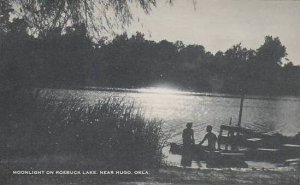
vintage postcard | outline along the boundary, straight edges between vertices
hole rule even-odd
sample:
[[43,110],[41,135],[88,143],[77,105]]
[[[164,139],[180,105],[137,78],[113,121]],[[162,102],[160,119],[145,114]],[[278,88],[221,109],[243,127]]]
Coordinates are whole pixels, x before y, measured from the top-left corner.
[[0,0],[0,185],[93,185],[116,184],[123,185],[236,184],[249,185],[300,184],[300,1],[296,0]]

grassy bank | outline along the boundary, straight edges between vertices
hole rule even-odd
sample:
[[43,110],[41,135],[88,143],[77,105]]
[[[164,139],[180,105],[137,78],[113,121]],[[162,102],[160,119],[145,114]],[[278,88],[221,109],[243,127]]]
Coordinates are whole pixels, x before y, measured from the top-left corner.
[[[72,97],[65,97],[59,100],[50,95],[37,92],[27,91],[23,91],[6,99],[6,108],[2,110],[1,115],[1,151],[2,160],[21,157],[26,158],[39,159],[46,156],[62,156],[71,164],[80,165],[78,160],[83,159],[90,159],[101,168],[110,169],[146,169],[158,168],[162,162],[162,145],[164,141],[160,125],[162,121],[145,119],[141,110],[134,108],[134,102],[126,102],[119,98],[106,98],[93,105],[86,104],[84,100]],[[58,165],[53,163],[47,165]]]
[[[258,170],[236,171],[227,169],[219,170],[210,169],[206,170],[185,169],[174,167],[166,167],[162,165],[163,156],[162,149],[164,138],[160,125],[161,121],[145,119],[141,110],[135,108],[134,104],[117,98],[106,98],[92,105],[86,104],[84,99],[69,97],[58,99],[50,95],[23,91],[18,95],[6,100],[7,104],[1,113],[1,145],[0,184],[15,185],[25,185],[72,184],[76,185],[103,184],[135,185],[140,184],[156,185],[169,184],[253,184],[295,184],[299,185],[299,171],[282,171]],[[13,170],[24,170],[28,171],[35,170],[101,170],[105,171],[112,170],[147,170],[150,174],[142,175],[35,175],[12,175]]]

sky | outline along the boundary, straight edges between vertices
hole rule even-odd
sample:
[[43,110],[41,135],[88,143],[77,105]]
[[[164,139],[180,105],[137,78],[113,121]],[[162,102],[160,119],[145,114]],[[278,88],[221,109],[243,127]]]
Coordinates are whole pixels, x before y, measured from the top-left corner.
[[185,44],[199,44],[204,46],[206,50],[214,53],[220,50],[224,51],[236,44],[240,43],[246,48],[256,49],[263,44],[265,35],[269,35],[280,38],[282,44],[286,46],[288,55],[287,58],[292,61],[295,65],[300,65],[300,0],[195,0],[196,4],[191,0],[176,0],[172,6],[164,0],[158,0],[157,7],[153,8],[149,15],[144,14],[142,10],[133,8],[133,14],[136,18],[128,28],[127,31],[129,35],[139,31],[145,34],[146,39],[157,41],[164,40],[174,41],[181,40]]

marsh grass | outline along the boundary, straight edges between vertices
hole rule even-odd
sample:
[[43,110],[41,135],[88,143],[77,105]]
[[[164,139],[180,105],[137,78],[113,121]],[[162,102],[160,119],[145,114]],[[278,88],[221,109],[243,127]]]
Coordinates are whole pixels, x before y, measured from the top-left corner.
[[[66,97],[59,99],[48,94],[27,92],[23,94],[21,99],[11,100],[14,105],[1,116],[3,120],[1,124],[2,136],[2,145],[5,149],[6,157],[39,157],[47,155],[59,156],[64,155],[78,156],[95,161],[102,166],[98,166],[107,169],[141,169],[158,168],[162,163],[162,147],[165,140],[162,132],[160,120],[150,120],[145,118],[141,109],[137,109],[133,102],[127,102],[122,98],[115,98],[109,97],[99,101],[93,105],[86,104],[83,99],[71,97]],[[72,161],[77,164],[80,161]]]

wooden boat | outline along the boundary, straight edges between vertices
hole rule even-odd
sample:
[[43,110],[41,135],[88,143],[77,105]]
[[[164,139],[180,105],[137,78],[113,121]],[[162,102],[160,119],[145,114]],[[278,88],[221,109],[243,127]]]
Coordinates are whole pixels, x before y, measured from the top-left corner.
[[170,143],[170,152],[174,154],[177,154],[182,155],[182,158],[190,158],[190,160],[201,161],[206,161],[207,165],[207,167],[222,168],[230,167],[247,168],[248,166],[246,162],[245,164],[245,153],[241,151],[232,151],[228,150],[228,151],[223,150],[213,151],[213,152],[206,149],[207,148],[199,145],[196,145],[192,146],[191,150],[187,151],[184,151],[183,146],[182,144]]
[[[193,160],[205,160],[210,167],[247,167],[246,161],[259,161],[289,164],[296,161],[300,164],[300,133],[299,133],[293,137],[288,137],[277,133],[273,134],[254,131],[250,129],[242,127],[241,126],[242,111],[244,96],[242,95],[240,107],[238,126],[231,126],[231,120],[229,125],[221,125],[218,137],[218,149],[213,152],[207,151],[204,147],[197,145],[192,146],[189,152]],[[185,155],[182,144],[172,143],[170,145],[170,152],[176,154]]]
[[[280,134],[272,134],[274,135],[254,131],[249,129],[234,126],[220,125],[220,132],[218,138],[218,149],[213,152],[209,151],[204,147],[197,145],[192,146],[190,150],[191,154],[193,160],[206,161],[212,167],[247,167],[245,161],[267,162],[289,164],[289,161],[295,161],[300,163],[300,133],[293,137],[287,137]],[[170,153],[184,155],[183,145],[176,143],[170,143]]]

